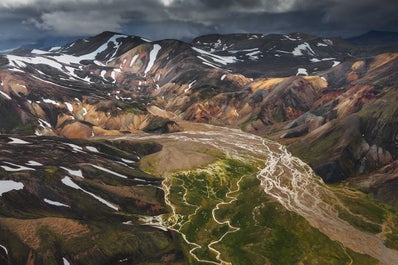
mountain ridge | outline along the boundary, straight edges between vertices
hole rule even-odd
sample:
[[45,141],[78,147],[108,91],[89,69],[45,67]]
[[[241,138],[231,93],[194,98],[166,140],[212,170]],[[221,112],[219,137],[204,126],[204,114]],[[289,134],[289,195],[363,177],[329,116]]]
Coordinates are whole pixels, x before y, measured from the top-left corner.
[[[132,237],[144,231],[148,244],[155,244],[157,236],[164,247],[156,257],[127,243],[128,258],[140,253],[138,257],[143,262],[166,260],[177,263],[196,258],[190,251],[181,252],[178,245],[183,242],[192,247],[192,237],[201,241],[189,228],[189,223],[213,216],[206,225],[223,224],[213,213],[219,210],[219,204],[205,211],[194,210],[189,216],[181,217],[196,207],[199,186],[192,189],[192,201],[187,199],[189,181],[183,174],[203,175],[200,171],[180,174],[164,181],[141,171],[138,166],[141,156],[149,155],[144,159],[146,167],[157,167],[156,155],[150,155],[145,150],[160,151],[158,140],[166,145],[175,139],[216,143],[205,130],[218,130],[204,124],[235,128],[283,143],[295,155],[307,162],[324,181],[357,188],[394,207],[398,207],[396,194],[398,145],[397,120],[398,50],[394,47],[358,47],[340,39],[325,38],[298,33],[279,35],[242,34],[201,36],[188,43],[176,40],[149,41],[135,36],[106,32],[99,35],[44,50],[34,49],[0,56],[0,125],[3,146],[9,150],[1,167],[2,179],[11,176],[14,185],[36,181],[32,187],[7,191],[1,199],[9,209],[22,208],[21,221],[30,214],[40,218],[54,212],[48,210],[48,201],[58,207],[73,206],[72,221],[84,211],[72,203],[91,197],[81,207],[99,204],[101,211],[111,218],[136,225]],[[396,244],[393,229],[388,233],[386,220],[393,220],[393,213],[374,202],[345,190],[330,191],[328,187],[324,192],[341,192],[349,204],[351,196],[362,203],[358,208],[341,204],[338,209],[325,207],[329,213],[357,228],[376,234],[391,245]],[[39,261],[45,259],[38,245],[11,237],[14,232],[21,237],[21,222],[15,227],[9,219],[0,219],[0,223],[7,228],[8,242],[15,242],[24,253],[34,249]],[[83,232],[88,228],[94,239],[102,229],[125,231],[124,225],[114,227],[92,212],[85,226],[75,226]],[[231,161],[212,150],[209,155],[216,161],[208,170],[221,170],[247,178]],[[91,259],[68,245],[50,251],[54,260],[66,259],[77,261],[80,254],[87,260]],[[43,161],[33,158],[34,152],[23,153],[25,161],[14,160],[13,153],[44,147],[50,151]],[[225,197],[225,205],[233,204],[232,195],[241,189],[223,190],[223,178],[209,184]],[[102,257],[116,262],[124,253],[108,249],[104,237],[96,248],[108,253]],[[44,214],[31,213],[19,202],[28,195],[37,210],[45,209]],[[143,132],[152,133],[141,138],[156,142],[133,144],[128,141],[119,143],[126,136],[139,140]],[[160,212],[174,214],[168,222],[182,217],[181,221],[165,227]],[[36,182],[45,183],[37,176],[40,172],[59,189],[55,191],[44,183],[41,190]],[[188,157],[203,156],[204,146],[193,145]],[[37,230],[41,238],[63,231],[51,226],[48,230]],[[207,244],[210,250],[195,250],[204,256],[221,261],[211,256],[215,238]],[[238,150],[256,151],[236,140],[236,145],[231,152]],[[182,215],[178,216],[172,203],[180,196]],[[254,136],[243,134],[245,139],[256,139],[256,147],[270,148]],[[261,174],[242,182],[251,187],[260,180]],[[72,155],[68,165],[59,157],[62,153]],[[142,185],[151,190],[149,197],[143,196]],[[73,239],[62,237],[62,244],[76,240],[81,242],[82,238]],[[240,188],[240,180],[231,179],[230,184]],[[273,229],[280,234],[274,236],[280,239],[288,232]],[[289,156],[289,163],[299,163],[306,173],[306,167]],[[53,157],[63,168],[48,163]],[[108,212],[122,208],[121,216]],[[180,134],[162,135],[187,130],[181,139]],[[254,228],[258,222],[255,218],[248,221]],[[142,219],[153,228],[142,228]],[[202,130],[195,139],[195,125]],[[241,202],[246,193],[233,198]],[[87,248],[88,253],[97,253],[98,249]],[[274,190],[265,182],[264,190]],[[283,197],[283,187],[275,195]],[[275,147],[282,155],[287,150]],[[70,256],[61,256],[66,248]],[[367,259],[352,253],[355,259]],[[49,194],[47,201],[43,201],[43,194]],[[47,223],[46,219],[40,221],[39,227]],[[315,184],[323,181],[311,177]],[[75,191],[66,195],[65,188]],[[228,148],[216,145],[222,152]],[[266,255],[261,257],[262,263],[267,261]],[[51,141],[55,141],[53,149],[49,148]],[[239,227],[237,222],[227,228]],[[268,164],[273,165],[271,153]],[[291,220],[298,217],[289,213]],[[249,171],[250,165],[241,165]],[[367,206],[375,211],[369,214]],[[231,168],[242,173],[230,172]],[[320,236],[311,230],[314,237]],[[268,205],[269,197],[263,202]]]
[[[364,50],[351,46],[342,40],[331,39],[298,33],[287,35],[232,34],[228,35],[205,35],[194,39],[191,44],[175,40],[165,40],[150,42],[139,37],[109,32],[105,32],[96,36],[75,41],[62,47],[51,48],[46,51],[32,50],[26,56],[6,55],[2,56],[3,68],[8,64],[12,69],[12,75],[18,75],[27,69],[31,69],[26,81],[35,84],[37,79],[40,84],[48,87],[54,85],[51,89],[53,95],[42,96],[44,91],[35,89],[29,92],[25,84],[4,83],[2,78],[3,94],[6,98],[13,94],[21,101],[28,93],[32,98],[27,102],[51,102],[53,106],[47,112],[60,104],[56,100],[47,98],[53,96],[62,98],[64,93],[69,94],[71,99],[84,95],[94,103],[103,99],[115,99],[123,105],[134,105],[136,115],[128,114],[126,119],[135,120],[134,128],[142,129],[149,124],[152,119],[145,112],[146,106],[150,101],[162,109],[180,115],[186,119],[204,122],[247,124],[250,112],[256,108],[256,102],[263,102],[259,113],[266,111],[264,97],[272,98],[274,93],[280,99],[282,93],[293,91],[294,86],[306,86],[311,89],[301,94],[302,99],[292,99],[292,112],[287,115],[285,103],[281,102],[282,109],[274,108],[267,110],[272,112],[259,120],[267,126],[286,120],[293,120],[311,109],[311,105],[321,101],[320,96],[339,95],[351,84],[380,82],[381,76],[366,81],[367,68],[371,65],[366,61],[373,60],[373,48],[366,60],[357,60],[356,56],[360,58],[364,57]],[[78,128],[83,129],[86,136],[91,135],[83,117],[88,108],[80,106],[81,110]],[[53,126],[76,122],[64,115],[64,122],[50,121],[41,115],[41,120],[45,120]],[[246,106],[238,106],[235,98],[251,96]],[[78,107],[81,103],[62,103],[66,110],[73,109],[72,105]],[[219,109],[219,104],[228,99],[228,109]],[[302,134],[306,131],[301,132],[285,133],[284,138]],[[297,76],[280,83],[276,78],[284,78],[290,76]],[[126,131],[120,125],[106,128]],[[344,74],[348,71],[347,77],[339,78],[339,72]],[[327,51],[332,57],[321,58]],[[104,107],[114,112],[108,102]],[[97,133],[105,128],[101,125],[96,129]],[[259,126],[251,123],[254,130],[258,130]],[[275,85],[266,85],[276,81],[276,89],[272,89]],[[215,95],[220,103],[212,102]],[[313,99],[309,102],[308,93],[312,94]],[[97,119],[108,119],[102,114]],[[244,76],[249,71],[253,77]],[[34,105],[25,107],[31,111]],[[183,96],[177,100],[174,95]],[[61,88],[68,87],[69,92]],[[76,118],[77,113],[69,117]],[[133,98],[140,99],[133,103]],[[155,50],[157,44],[160,50]],[[307,75],[319,76],[313,78]],[[328,117],[322,114],[324,120]],[[324,91],[331,91],[323,95]]]

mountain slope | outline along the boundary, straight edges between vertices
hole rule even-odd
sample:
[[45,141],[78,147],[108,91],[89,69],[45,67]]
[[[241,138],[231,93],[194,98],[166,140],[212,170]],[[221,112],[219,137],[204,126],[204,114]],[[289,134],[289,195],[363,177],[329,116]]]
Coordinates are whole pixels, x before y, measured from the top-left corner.
[[149,175],[139,170],[137,165],[141,156],[158,151],[162,147],[153,143],[132,143],[124,141],[73,141],[57,138],[17,137],[1,136],[1,169],[0,216],[1,237],[0,242],[8,254],[0,253],[2,264],[59,264],[62,259],[74,264],[116,264],[118,260],[133,259],[137,262],[166,259],[177,261],[183,259],[177,237],[172,231],[165,231],[143,225],[138,219],[166,212],[160,178]]
[[[359,47],[337,38],[324,38],[298,33],[285,35],[238,34],[201,36],[188,43],[175,40],[148,41],[138,37],[109,32],[45,50],[20,51],[0,57],[0,126],[4,151],[0,172],[6,190],[0,199],[4,206],[0,223],[6,237],[0,241],[1,246],[14,246],[10,255],[0,252],[1,257],[22,265],[32,256],[36,263],[60,263],[64,258],[73,264],[81,260],[88,264],[124,262],[128,264],[135,260],[144,264],[155,262],[193,263],[205,260],[218,264],[251,259],[254,264],[277,263],[287,253],[295,254],[284,263],[311,262],[317,258],[310,242],[322,244],[321,259],[326,263],[344,264],[351,260],[368,264],[380,260],[387,264],[395,257],[397,220],[394,212],[359,193],[349,191],[342,186],[356,187],[395,207],[398,200],[395,190],[397,178],[397,116],[398,52],[395,47]],[[283,148],[272,148],[258,137],[225,129],[217,139],[217,128],[191,122],[233,127],[281,142],[296,155],[305,160],[326,183],[345,183],[335,189],[324,186],[302,162],[290,156]],[[316,185],[315,204],[307,205],[295,200],[301,195],[304,203],[308,192],[295,186],[297,175],[309,177],[300,180],[301,185]],[[162,155],[152,154],[143,160],[141,167],[167,178],[163,180],[138,170],[140,157],[161,149],[152,139],[167,147]],[[284,222],[263,220],[263,214],[271,212],[276,216],[288,216]],[[310,238],[306,239],[302,233],[290,231],[292,222],[309,232]],[[255,168],[265,160],[276,167],[256,173]],[[186,129],[186,134],[140,136],[142,132],[157,133],[177,132]],[[343,236],[348,231],[362,240],[346,241]],[[25,240],[25,225],[37,232]],[[297,242],[280,249],[287,238],[296,238]],[[143,249],[132,244],[136,237],[142,238]],[[112,233],[129,235],[119,243]],[[240,234],[251,236],[239,243],[233,244]],[[230,206],[238,207],[245,215],[234,214]],[[250,205],[254,189],[259,199]],[[162,171],[161,163],[166,163],[170,171]],[[199,227],[213,232],[195,233]],[[261,248],[257,255],[250,242]],[[85,239],[87,234],[88,244],[76,249]],[[343,243],[344,247],[331,243],[330,239]],[[62,230],[63,226],[72,226],[74,231]],[[177,141],[181,148],[168,148]],[[298,242],[306,243],[297,251]],[[156,248],[156,255],[146,249]],[[381,255],[383,248],[390,254]],[[194,137],[196,129],[202,132]]]
[[[237,34],[231,35],[209,35],[196,38],[191,44],[173,40],[165,40],[151,43],[140,38],[108,32],[45,51],[34,50],[24,55],[2,55],[0,76],[2,86],[3,132],[15,132],[60,135],[68,137],[83,137],[141,130],[156,131],[176,131],[181,130],[175,122],[178,116],[187,120],[224,125],[240,126],[248,131],[263,135],[269,135],[284,142],[292,143],[292,150],[303,157],[328,181],[336,181],[352,176],[367,174],[395,160],[397,151],[394,146],[381,142],[384,137],[395,139],[388,131],[395,131],[387,124],[393,124],[394,105],[386,115],[386,124],[378,122],[376,129],[372,129],[376,119],[369,111],[361,110],[379,102],[379,97],[392,98],[397,80],[396,53],[385,53],[374,56],[374,50],[361,49],[339,39],[329,39],[297,33],[286,35]],[[351,154],[350,148],[356,150],[360,141],[353,135],[342,138],[340,133],[348,128],[361,134],[367,135],[366,144],[378,148],[385,154],[363,166],[359,166],[362,155]],[[313,144],[313,150],[318,145],[326,147],[329,138],[334,141],[333,137],[340,137],[342,145],[333,144],[332,156],[311,161],[311,154],[299,151],[300,141]],[[325,138],[318,133],[332,135],[334,129],[338,135]],[[352,120],[358,120],[358,128],[352,128]],[[341,165],[340,159],[348,164]]]

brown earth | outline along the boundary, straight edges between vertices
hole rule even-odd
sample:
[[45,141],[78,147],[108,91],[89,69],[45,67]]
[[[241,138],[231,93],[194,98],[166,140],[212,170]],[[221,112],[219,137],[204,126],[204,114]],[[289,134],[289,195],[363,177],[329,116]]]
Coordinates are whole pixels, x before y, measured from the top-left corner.
[[178,171],[196,168],[213,163],[222,153],[214,148],[205,144],[161,139],[161,140],[156,141],[163,146],[161,151],[144,157],[140,162],[140,169],[148,172],[152,174],[162,176]]
[[33,249],[38,249],[41,244],[39,236],[37,234],[40,228],[46,227],[53,232],[62,235],[62,237],[67,239],[77,237],[84,233],[86,233],[89,231],[88,227],[79,223],[79,222],[64,218],[46,217],[47,218],[31,219],[23,220],[12,218],[0,218],[0,224],[6,227],[19,236],[22,241],[27,245]]

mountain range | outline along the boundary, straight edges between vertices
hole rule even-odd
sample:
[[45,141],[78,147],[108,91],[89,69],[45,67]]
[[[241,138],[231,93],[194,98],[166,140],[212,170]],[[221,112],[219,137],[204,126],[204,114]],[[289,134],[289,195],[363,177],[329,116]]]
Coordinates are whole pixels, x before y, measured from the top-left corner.
[[[116,140],[130,134],[151,133],[155,135],[182,132],[206,124],[239,129],[245,132],[278,142],[309,165],[324,182],[362,191],[393,208],[398,208],[398,196],[395,191],[398,184],[398,91],[398,47],[393,34],[374,32],[353,39],[327,38],[300,33],[283,34],[237,34],[200,36],[188,43],[176,40],[150,41],[139,37],[104,31],[99,35],[75,41],[64,46],[45,49],[20,49],[0,56],[0,124],[2,147],[1,182],[14,174],[8,185],[16,185],[15,191],[4,193],[0,199],[2,206],[0,223],[7,236],[0,241],[12,246],[21,256],[0,256],[10,264],[60,263],[62,251],[68,252],[70,264],[97,264],[102,259],[113,265],[123,259],[124,252],[135,258],[135,264],[182,262],[186,254],[179,246],[181,239],[175,231],[154,230],[135,225],[132,231],[121,225],[111,228],[112,221],[129,222],[131,215],[155,216],[168,211],[169,204],[164,201],[165,191],[158,176],[172,172],[153,170],[156,166],[150,157],[166,147],[155,141],[135,142]],[[28,225],[37,228],[37,234],[55,244],[46,246],[33,239],[17,240],[11,236],[17,234],[22,238],[26,220],[38,219]],[[99,240],[95,250],[83,244],[80,232]],[[129,244],[122,254],[108,244]],[[195,150],[204,161],[213,161],[219,154],[208,156]],[[99,201],[107,210],[89,211]],[[124,212],[116,216],[108,212],[113,206]],[[120,242],[112,236],[113,232],[128,237]],[[78,191],[91,195],[91,200],[83,201]],[[396,230],[387,239],[395,243]],[[75,189],[70,194],[61,188],[65,186]],[[136,246],[126,239],[139,238]],[[81,249],[74,248],[72,242],[84,245]],[[63,225],[73,227],[73,231],[62,230]],[[145,167],[140,164],[142,156],[146,156]],[[118,180],[107,177],[105,173],[116,176]],[[145,249],[147,243],[156,254]],[[24,194],[20,182],[29,192]],[[227,264],[218,259],[215,264]],[[58,240],[59,234],[68,239]],[[278,264],[269,259],[265,262]]]

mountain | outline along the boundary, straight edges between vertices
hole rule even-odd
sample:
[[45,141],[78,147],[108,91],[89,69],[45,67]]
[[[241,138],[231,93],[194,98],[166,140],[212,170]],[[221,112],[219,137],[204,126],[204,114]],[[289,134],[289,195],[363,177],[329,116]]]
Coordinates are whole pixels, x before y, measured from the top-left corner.
[[[24,49],[0,56],[0,122],[2,153],[0,174],[2,183],[0,226],[3,236],[0,240],[0,259],[6,264],[119,264],[182,264],[202,262],[242,264],[247,259],[254,264],[292,264],[320,261],[325,264],[346,264],[350,259],[360,264],[372,264],[378,260],[387,264],[396,257],[397,240],[395,225],[398,219],[392,207],[398,207],[397,184],[397,117],[398,52],[396,46],[376,46],[372,38],[361,38],[361,46],[339,38],[325,38],[299,33],[282,35],[240,34],[199,36],[190,43],[175,40],[152,41],[113,32],[105,32],[95,36],[74,41],[64,46],[45,49]],[[313,169],[288,154],[285,148],[264,138],[279,142]],[[383,45],[385,34],[371,34]],[[319,251],[312,248],[314,242],[321,247]],[[241,133],[227,128],[240,128]],[[270,221],[263,216],[275,216]],[[322,182],[339,184],[328,186]],[[354,240],[346,240],[348,233]],[[380,249],[387,249],[383,256]]]
[[353,37],[346,39],[348,41],[356,45],[371,46],[378,46],[397,45],[398,43],[398,33],[396,32],[380,31],[369,31],[359,36]]

